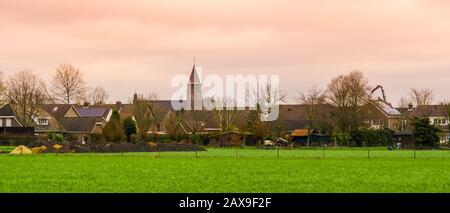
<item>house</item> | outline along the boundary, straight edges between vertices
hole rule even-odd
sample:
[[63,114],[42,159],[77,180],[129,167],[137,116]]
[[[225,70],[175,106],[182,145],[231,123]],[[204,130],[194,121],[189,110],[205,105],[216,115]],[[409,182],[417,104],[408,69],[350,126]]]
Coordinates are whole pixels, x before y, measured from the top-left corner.
[[289,135],[291,139],[292,142],[301,146],[303,146],[307,145],[307,142],[309,134],[309,130],[307,129],[294,129],[290,135]]
[[235,147],[249,145],[247,144],[246,143],[246,139],[248,134],[237,131],[228,131],[230,132],[225,132],[215,135],[211,136],[210,139],[209,145],[214,146],[222,147],[225,146],[231,146]]
[[87,108],[69,104],[46,104],[42,106],[43,111],[41,117],[37,118],[37,128],[36,133],[43,135],[50,132],[63,134],[65,138],[84,143],[92,142],[91,141],[93,135],[101,135],[103,132],[103,128],[110,117],[111,112],[111,108],[107,107]]
[[12,104],[7,104],[1,108],[0,111],[0,127],[22,127],[22,125],[17,118],[18,117],[14,111],[11,105]]
[[95,117],[69,117],[65,118],[62,118],[59,120],[65,129],[65,136],[70,135],[74,141],[80,142],[84,144],[90,142],[93,135],[102,135],[103,133],[104,122],[101,118]]
[[294,129],[289,135],[290,139],[295,145],[304,146],[308,144],[308,137],[310,141],[310,146],[315,146],[319,145],[328,144],[331,142],[331,136],[328,134],[323,134],[316,130],[302,129]]
[[36,124],[35,127],[35,133],[39,136],[47,136],[49,132],[54,133],[60,134],[64,134],[65,130],[64,126],[60,123],[58,119],[51,114],[46,110],[45,111],[45,107],[42,107],[42,109],[37,117],[34,119]]
[[7,104],[0,108],[0,135],[2,136],[13,137],[34,136],[34,128],[32,127],[23,127],[18,118],[18,117],[14,111],[11,104]]
[[450,142],[450,123],[449,119],[450,115],[450,105],[426,105],[420,106],[415,107],[408,111],[406,116],[409,121],[408,129],[411,131],[412,127],[409,122],[415,117],[422,118],[428,118],[431,124],[435,126],[441,130],[440,134],[439,132],[440,143],[446,143]]
[[402,115],[399,110],[395,108],[389,103],[379,98],[375,100],[369,100],[367,104],[361,109],[362,113],[364,125],[367,127],[376,129],[385,128],[395,131],[402,129]]

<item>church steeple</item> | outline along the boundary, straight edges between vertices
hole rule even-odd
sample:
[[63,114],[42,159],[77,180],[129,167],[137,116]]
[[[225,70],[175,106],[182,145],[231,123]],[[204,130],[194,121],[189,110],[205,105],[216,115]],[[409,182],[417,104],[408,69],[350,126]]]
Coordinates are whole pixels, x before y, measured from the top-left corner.
[[200,77],[199,79],[197,68],[195,62],[195,57],[194,60],[193,67],[192,69],[189,80],[189,84],[200,84]]
[[187,100],[190,104],[191,109],[201,110],[202,106],[202,98],[201,83],[197,67],[196,65],[195,58],[194,59],[192,70],[190,74],[189,81],[187,84]]

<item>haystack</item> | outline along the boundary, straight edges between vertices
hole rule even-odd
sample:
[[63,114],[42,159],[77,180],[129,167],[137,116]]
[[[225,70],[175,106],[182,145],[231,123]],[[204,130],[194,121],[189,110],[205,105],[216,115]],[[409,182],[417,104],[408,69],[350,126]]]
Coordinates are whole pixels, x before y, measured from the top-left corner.
[[46,151],[47,149],[47,147],[45,146],[41,146],[39,147],[35,147],[31,149],[32,153],[42,153]]
[[21,145],[17,147],[12,151],[11,150],[10,154],[32,154],[32,151],[25,146]]
[[59,144],[55,144],[53,147],[54,149],[58,150],[63,146]]

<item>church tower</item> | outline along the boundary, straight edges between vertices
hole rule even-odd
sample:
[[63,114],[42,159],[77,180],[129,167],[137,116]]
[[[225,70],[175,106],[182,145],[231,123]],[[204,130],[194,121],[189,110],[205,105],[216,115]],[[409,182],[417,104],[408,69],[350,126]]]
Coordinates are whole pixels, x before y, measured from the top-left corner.
[[201,110],[202,108],[202,98],[201,83],[198,72],[196,65],[194,60],[193,68],[192,69],[187,86],[187,103],[190,104],[190,109],[193,110]]

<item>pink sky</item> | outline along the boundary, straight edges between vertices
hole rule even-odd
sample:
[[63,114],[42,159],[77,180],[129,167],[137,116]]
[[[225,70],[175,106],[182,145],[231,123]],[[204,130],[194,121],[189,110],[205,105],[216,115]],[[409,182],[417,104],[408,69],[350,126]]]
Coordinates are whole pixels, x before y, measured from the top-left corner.
[[33,1],[27,0],[0,0],[0,69],[7,75],[25,69],[30,69],[41,75],[43,79],[50,80],[57,64],[68,62],[75,64],[83,71],[86,82],[91,86],[103,86],[110,92],[110,103],[118,100],[127,101],[135,90],[141,93],[156,91],[161,98],[168,99],[174,89],[170,87],[170,79],[177,74],[189,74],[194,55],[204,74],[279,74],[283,90],[291,97],[314,85],[324,88],[331,78],[355,69],[362,70],[367,76],[372,86],[383,85],[391,102],[397,105],[399,97],[408,95],[409,88],[433,88],[437,99],[450,99],[449,89],[450,73],[450,2],[443,0],[339,0],[303,1],[257,0],[253,1],[231,0],[174,1],[166,0],[119,1],[105,0],[74,1],[48,0]]

